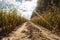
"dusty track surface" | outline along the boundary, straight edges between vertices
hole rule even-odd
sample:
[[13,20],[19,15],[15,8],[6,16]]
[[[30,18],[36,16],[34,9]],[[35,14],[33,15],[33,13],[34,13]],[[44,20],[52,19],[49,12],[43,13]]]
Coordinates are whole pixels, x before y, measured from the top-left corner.
[[40,27],[31,22],[25,22],[24,24],[15,31],[14,31],[8,35],[10,35],[11,36],[2,38],[2,40],[60,40],[60,37],[51,33],[50,31],[42,27]]

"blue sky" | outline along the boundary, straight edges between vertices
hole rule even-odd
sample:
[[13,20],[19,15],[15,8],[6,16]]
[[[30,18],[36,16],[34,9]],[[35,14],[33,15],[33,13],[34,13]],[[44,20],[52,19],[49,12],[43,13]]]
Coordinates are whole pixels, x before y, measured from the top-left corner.
[[1,1],[3,0],[0,0],[0,3],[3,2],[1,3],[5,5],[5,3],[8,4],[7,8],[8,9],[11,9],[9,8],[8,8],[9,4],[11,6],[12,4],[12,7],[10,8],[14,8],[13,7],[17,9],[21,14],[23,16],[28,19],[30,19],[31,15],[32,15],[32,11],[36,8],[37,0],[33,0],[29,1],[29,0],[28,1],[22,0],[4,0],[4,2]]
[[15,0],[17,1],[22,3],[22,0]]

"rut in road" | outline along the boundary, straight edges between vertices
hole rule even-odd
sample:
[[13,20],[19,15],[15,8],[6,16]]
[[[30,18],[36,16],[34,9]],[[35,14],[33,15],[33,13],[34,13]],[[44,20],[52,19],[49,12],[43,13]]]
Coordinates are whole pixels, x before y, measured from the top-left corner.
[[24,24],[15,31],[12,32],[9,37],[5,37],[1,39],[4,40],[60,40],[60,37],[51,33],[50,31],[45,29],[46,28],[40,27],[31,22],[25,22]]

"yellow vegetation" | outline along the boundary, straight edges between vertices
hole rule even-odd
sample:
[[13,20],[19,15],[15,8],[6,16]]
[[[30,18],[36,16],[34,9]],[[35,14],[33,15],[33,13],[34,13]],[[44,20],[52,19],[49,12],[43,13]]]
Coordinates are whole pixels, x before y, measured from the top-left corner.
[[10,11],[9,10],[8,15],[6,11],[4,12],[5,11],[0,11],[0,32],[4,31],[8,31],[7,32],[14,29],[15,28],[23,23],[27,21],[27,19],[26,19],[20,15],[17,15],[17,11],[15,9],[11,9],[14,11]]

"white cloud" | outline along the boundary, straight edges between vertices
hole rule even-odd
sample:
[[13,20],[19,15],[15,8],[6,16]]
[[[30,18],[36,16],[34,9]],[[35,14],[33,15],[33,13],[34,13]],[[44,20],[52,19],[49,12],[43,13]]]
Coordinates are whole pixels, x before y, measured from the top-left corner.
[[3,0],[0,0],[1,1]]
[[31,1],[27,1],[26,3],[26,1],[21,4],[23,5],[19,7],[23,10],[26,10],[26,12],[22,11],[22,15],[29,19],[30,19],[31,15],[32,15],[32,11],[36,8],[37,0],[33,0]]

